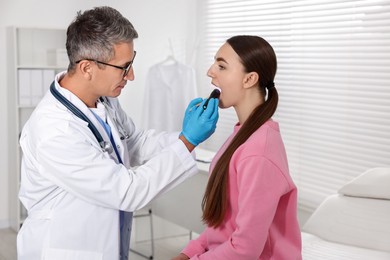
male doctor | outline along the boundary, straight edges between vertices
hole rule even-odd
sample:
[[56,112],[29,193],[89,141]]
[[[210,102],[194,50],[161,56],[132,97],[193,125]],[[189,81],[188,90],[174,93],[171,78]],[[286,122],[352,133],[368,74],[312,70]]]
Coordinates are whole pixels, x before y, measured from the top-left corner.
[[[216,99],[210,101],[206,110],[195,104],[206,101],[199,98],[191,101],[186,111],[181,134],[156,133],[152,130],[142,131],[136,129],[132,121],[121,108],[117,99],[128,80],[134,80],[133,63],[135,55],[133,39],[138,37],[137,33],[130,22],[117,11],[109,7],[99,7],[78,14],[68,28],[66,46],[70,62],[67,72],[58,74],[50,90],[38,105],[23,129],[20,140],[20,144],[23,151],[20,199],[28,211],[28,216],[17,236],[18,260],[101,260],[128,259],[132,212],[143,207],[158,195],[172,188],[197,172],[196,165],[191,153],[195,146],[207,139],[215,130],[218,117],[218,103]],[[98,134],[103,140],[98,141]]]

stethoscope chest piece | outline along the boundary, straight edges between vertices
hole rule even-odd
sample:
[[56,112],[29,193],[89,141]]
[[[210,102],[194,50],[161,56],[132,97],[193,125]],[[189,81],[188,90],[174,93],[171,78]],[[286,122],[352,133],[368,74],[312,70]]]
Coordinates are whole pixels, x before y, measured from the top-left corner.
[[103,151],[104,152],[108,152],[110,155],[113,151],[113,148],[110,142],[104,141],[102,141],[99,143]]
[[121,135],[120,139],[123,140],[131,138],[130,137],[128,134],[124,133],[125,134]]

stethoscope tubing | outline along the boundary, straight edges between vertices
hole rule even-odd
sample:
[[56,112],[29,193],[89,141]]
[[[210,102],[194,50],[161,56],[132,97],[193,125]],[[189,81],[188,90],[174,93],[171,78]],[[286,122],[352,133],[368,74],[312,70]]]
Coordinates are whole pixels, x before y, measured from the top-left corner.
[[113,149],[109,144],[109,143],[105,141],[100,133],[94,125],[90,120],[84,113],[68,100],[55,88],[55,85],[54,80],[50,87],[50,91],[55,98],[62,104],[71,112],[78,117],[89,124],[87,125],[97,140],[100,146],[104,152],[109,152],[110,154],[113,150]]
[[111,119],[115,125],[116,128],[120,135],[120,139],[122,140],[129,139],[130,137],[125,130],[122,124],[116,118],[111,112],[110,105],[108,99],[105,97],[100,97],[99,99],[106,109],[106,111]]

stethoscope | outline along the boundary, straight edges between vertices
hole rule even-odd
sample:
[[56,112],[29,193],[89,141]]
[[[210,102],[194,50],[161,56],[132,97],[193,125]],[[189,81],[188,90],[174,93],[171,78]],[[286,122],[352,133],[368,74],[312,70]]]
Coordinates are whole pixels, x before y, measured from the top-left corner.
[[[50,90],[53,96],[70,111],[75,115],[84,121],[88,123],[89,128],[97,140],[101,148],[104,152],[112,153],[114,151],[111,142],[105,141],[100,133],[88,117],[79,109],[67,99],[55,88],[54,82],[50,85]],[[118,131],[120,135],[120,140],[128,139],[130,138],[129,134],[125,130],[122,124],[112,115],[109,102],[106,97],[100,97],[100,101],[104,106],[109,116],[115,124]]]

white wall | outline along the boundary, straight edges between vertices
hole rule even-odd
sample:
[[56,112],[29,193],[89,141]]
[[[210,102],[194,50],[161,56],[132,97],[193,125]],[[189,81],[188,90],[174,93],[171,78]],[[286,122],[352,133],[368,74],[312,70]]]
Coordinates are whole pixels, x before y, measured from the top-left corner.
[[[6,41],[6,26],[13,26],[55,28],[66,28],[73,19],[77,11],[108,4],[117,9],[132,22],[139,34],[139,38],[134,42],[137,55],[134,67],[136,78],[134,82],[129,82],[120,98],[124,108],[134,120],[136,124],[140,125],[145,79],[148,68],[154,64],[165,59],[170,53],[170,47],[169,42],[171,41],[176,57],[183,62],[191,62],[191,55],[194,51],[194,42],[196,42],[196,0],[140,0],[136,1],[118,0],[109,2],[100,0],[81,1],[77,0],[58,1],[44,0],[37,1],[19,0],[0,0],[0,121],[7,122],[7,88],[12,86],[7,86]],[[0,228],[9,226],[8,213],[8,174],[15,174],[8,171],[8,160],[5,146],[0,152]],[[7,144],[7,125],[3,123],[0,126],[0,143]]]

